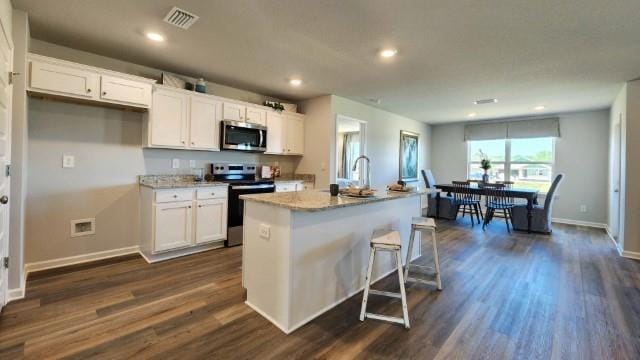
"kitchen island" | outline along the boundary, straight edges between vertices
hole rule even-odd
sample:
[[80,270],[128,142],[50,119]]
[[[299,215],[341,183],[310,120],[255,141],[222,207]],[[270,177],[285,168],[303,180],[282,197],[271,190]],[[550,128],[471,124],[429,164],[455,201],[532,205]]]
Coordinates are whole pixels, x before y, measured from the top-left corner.
[[[286,333],[290,333],[363,289],[368,259],[370,237],[374,230],[391,228],[399,231],[402,239],[403,256],[405,260],[412,218],[420,215],[420,192],[396,193],[381,191],[371,198],[332,197],[327,191],[310,190],[297,192],[248,195],[240,196],[244,201],[243,265],[243,285],[247,291],[247,304]],[[372,279],[378,280],[395,270],[395,262],[389,253],[380,253],[376,258]],[[420,246],[415,246],[411,258],[417,258],[420,253]]]

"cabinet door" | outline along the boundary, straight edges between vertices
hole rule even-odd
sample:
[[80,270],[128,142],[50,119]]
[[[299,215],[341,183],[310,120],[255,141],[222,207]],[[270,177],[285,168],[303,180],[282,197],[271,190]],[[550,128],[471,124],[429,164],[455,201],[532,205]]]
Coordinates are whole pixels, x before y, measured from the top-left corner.
[[267,140],[267,148],[266,152],[274,154],[281,154],[285,153],[284,134],[283,118],[281,114],[274,112],[266,112]]
[[154,245],[154,251],[158,252],[188,246],[192,244],[192,201],[187,202],[183,202],[156,204],[155,209],[154,234],[155,238]]
[[67,95],[89,99],[96,99],[98,90],[97,87],[98,75],[92,72],[72,67],[33,60],[31,63],[30,88],[37,91],[40,90],[54,94]]
[[285,129],[284,133],[285,135],[285,153],[290,154],[303,154],[304,150],[304,124],[302,118],[298,116],[290,115],[284,115],[284,119]]
[[149,125],[151,133],[151,146],[164,146],[178,148],[182,148],[186,147],[188,124],[187,117],[188,97],[184,94],[163,90],[159,90],[153,93],[153,104],[149,114]]
[[148,107],[150,106],[151,99],[152,85],[148,83],[145,83],[132,80],[115,77],[102,75],[101,80],[100,97],[102,100],[113,101]]
[[222,102],[218,100],[205,98],[197,96],[191,96],[190,119],[190,148],[194,149],[209,150],[219,150],[219,143],[220,137],[219,128],[222,117]]
[[266,114],[267,114],[266,110],[257,108],[247,107],[246,110],[246,121],[252,123],[264,126],[266,125]]
[[195,240],[196,244],[204,243],[206,242],[226,239],[227,221],[227,199],[213,199],[211,200],[197,201],[197,207],[195,223]]
[[245,117],[246,107],[240,104],[224,102],[223,107],[223,116],[224,120],[245,121]]

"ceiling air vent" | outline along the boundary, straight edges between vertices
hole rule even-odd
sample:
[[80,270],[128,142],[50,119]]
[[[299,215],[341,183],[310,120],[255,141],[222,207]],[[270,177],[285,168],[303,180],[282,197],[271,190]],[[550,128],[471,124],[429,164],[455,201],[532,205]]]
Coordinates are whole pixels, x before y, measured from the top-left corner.
[[196,15],[181,9],[177,7],[173,7],[169,13],[168,13],[164,19],[164,21],[175,26],[179,27],[183,29],[187,29],[195,23],[199,19]]
[[474,101],[474,104],[479,105],[486,104],[497,103],[498,101],[497,99],[493,98],[491,99],[483,99]]

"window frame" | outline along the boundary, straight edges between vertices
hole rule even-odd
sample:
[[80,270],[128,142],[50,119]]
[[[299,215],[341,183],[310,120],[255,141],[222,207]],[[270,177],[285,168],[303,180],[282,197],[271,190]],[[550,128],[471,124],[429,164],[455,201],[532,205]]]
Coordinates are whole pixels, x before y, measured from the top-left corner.
[[[551,162],[535,161],[511,161],[511,149],[512,145],[511,143],[513,139],[504,139],[505,143],[505,147],[504,151],[505,159],[504,161],[492,161],[492,164],[501,165],[504,167],[505,181],[511,181],[511,164],[520,165],[536,165],[538,164],[549,165],[551,169],[550,177],[552,182],[555,173],[556,153],[556,138],[551,136]],[[481,161],[472,161],[471,146],[471,142],[484,140],[467,140],[467,179],[470,175],[472,165],[479,165]],[[541,191],[540,194],[545,195],[546,191]],[[530,138],[534,140],[539,138]],[[515,139],[520,140],[527,138]],[[499,141],[503,139],[495,139]],[[545,136],[540,138],[546,138]]]

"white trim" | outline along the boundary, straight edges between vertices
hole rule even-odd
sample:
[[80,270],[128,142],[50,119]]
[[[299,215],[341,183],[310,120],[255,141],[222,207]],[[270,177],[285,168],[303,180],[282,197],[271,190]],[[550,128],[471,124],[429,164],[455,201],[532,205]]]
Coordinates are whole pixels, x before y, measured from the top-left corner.
[[621,254],[622,257],[638,260],[640,260],[640,252],[635,252],[623,250]]
[[596,228],[607,229],[607,224],[594,222],[575,220],[559,218],[552,218],[552,222],[557,223],[573,225],[580,226]]
[[7,293],[7,303],[8,303],[12,301],[23,299],[25,296],[25,289],[26,288],[22,287],[21,288],[9,289]]
[[147,263],[153,263],[166,260],[198,253],[215,249],[224,248],[224,240],[220,240],[194,247],[185,248],[177,250],[169,251],[157,254],[146,254],[142,251],[139,251],[140,254],[144,259]]
[[609,238],[613,243],[615,248],[620,256],[623,256],[623,251],[619,244],[615,239],[611,233],[608,225],[605,225],[605,230]]
[[66,266],[104,259],[126,255],[140,252],[139,251],[139,246],[132,246],[123,248],[104,251],[80,255],[37,262],[25,264],[25,272],[27,275],[31,272]]

